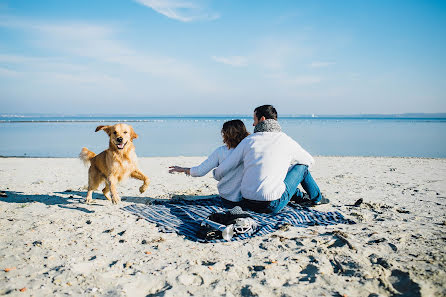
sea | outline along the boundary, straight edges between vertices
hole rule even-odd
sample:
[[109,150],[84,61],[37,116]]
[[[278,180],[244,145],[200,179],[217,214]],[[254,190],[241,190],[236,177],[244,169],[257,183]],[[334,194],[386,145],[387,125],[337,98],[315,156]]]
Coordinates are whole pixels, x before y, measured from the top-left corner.
[[[131,124],[139,136],[134,142],[138,156],[143,157],[187,156],[206,156],[219,146],[223,145],[220,131],[224,122],[233,119],[241,119],[245,124],[249,132],[253,132],[252,117],[244,116],[131,116],[127,115],[107,116],[58,116],[36,115],[30,116],[0,115],[0,157],[77,157],[83,146],[97,153],[108,147],[108,137],[104,131],[94,132],[98,125],[110,125],[120,122]],[[313,156],[368,156],[446,158],[446,118],[357,117],[289,117],[278,118],[283,131],[295,140]]]

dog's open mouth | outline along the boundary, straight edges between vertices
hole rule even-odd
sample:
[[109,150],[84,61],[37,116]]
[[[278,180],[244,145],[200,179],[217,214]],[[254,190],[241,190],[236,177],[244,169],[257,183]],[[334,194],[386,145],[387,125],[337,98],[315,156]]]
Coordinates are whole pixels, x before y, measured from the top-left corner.
[[121,150],[121,149],[125,149],[124,148],[126,144],[127,143],[119,143],[115,145],[117,146],[117,148]]

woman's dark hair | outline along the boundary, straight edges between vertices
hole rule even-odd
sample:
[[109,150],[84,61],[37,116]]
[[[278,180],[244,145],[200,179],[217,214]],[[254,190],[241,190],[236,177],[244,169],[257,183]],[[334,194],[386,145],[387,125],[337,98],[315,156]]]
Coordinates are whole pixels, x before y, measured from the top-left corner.
[[258,120],[263,116],[266,118],[264,119],[272,119],[277,120],[277,112],[275,108],[271,105],[264,105],[257,107],[254,111]]
[[245,137],[249,135],[244,124],[241,120],[231,120],[224,123],[221,131],[223,139],[223,141],[228,147],[229,148],[235,148]]

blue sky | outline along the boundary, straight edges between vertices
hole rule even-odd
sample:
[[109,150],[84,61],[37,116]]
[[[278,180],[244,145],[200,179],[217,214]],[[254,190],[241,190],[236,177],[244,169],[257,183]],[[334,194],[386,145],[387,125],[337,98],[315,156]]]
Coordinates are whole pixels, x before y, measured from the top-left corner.
[[400,1],[396,0],[348,1],[176,0],[65,0],[21,0],[0,0],[0,113],[125,114],[250,114],[257,105],[274,104],[281,114],[337,114],[430,112],[446,112],[446,1]]

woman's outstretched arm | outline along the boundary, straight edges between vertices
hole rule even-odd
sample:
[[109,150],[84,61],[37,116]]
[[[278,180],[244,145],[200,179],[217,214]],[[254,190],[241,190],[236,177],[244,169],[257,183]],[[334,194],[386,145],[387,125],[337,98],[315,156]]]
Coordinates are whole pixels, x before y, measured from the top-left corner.
[[219,165],[219,160],[218,156],[223,148],[219,146],[211,155],[207,156],[209,157],[199,165],[194,167],[188,168],[187,167],[173,166],[169,167],[169,173],[179,172],[183,172],[194,177],[200,177],[205,175],[210,171],[215,168]]
[[190,175],[190,168],[177,166],[170,166],[169,169],[169,173],[180,172],[178,173],[183,173],[183,171],[186,175]]

